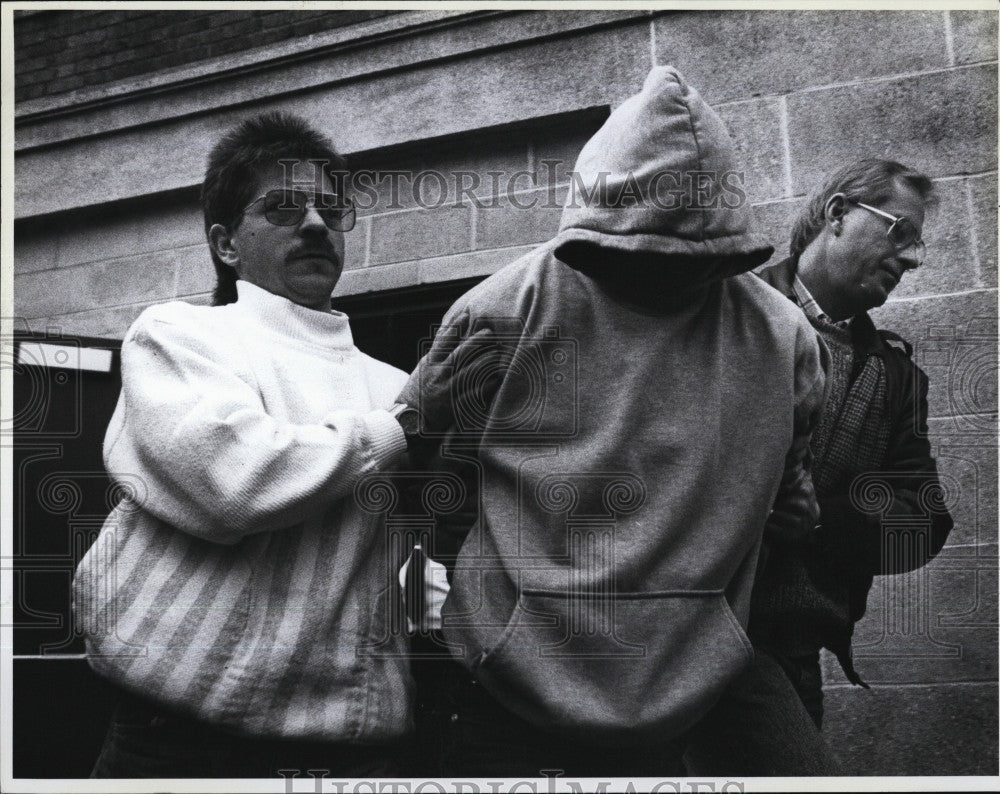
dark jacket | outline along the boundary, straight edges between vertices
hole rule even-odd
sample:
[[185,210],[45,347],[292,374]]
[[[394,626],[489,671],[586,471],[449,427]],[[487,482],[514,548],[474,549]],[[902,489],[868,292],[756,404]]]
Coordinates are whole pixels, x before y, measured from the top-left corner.
[[[484,405],[482,435],[463,443],[460,426],[448,442],[447,464],[467,463],[479,492],[481,512],[464,532],[443,611],[443,634],[480,683],[504,706],[541,727],[607,743],[662,740],[681,733],[703,714],[748,660],[751,649],[744,631],[762,531],[772,507],[785,514],[784,533],[810,532],[817,514],[811,483],[803,467],[810,430],[822,407],[825,380],[819,344],[804,315],[748,271],[772,253],[750,237],[746,206],[724,208],[718,180],[705,186],[703,209],[671,200],[664,177],[661,201],[624,204],[613,199],[632,178],[640,191],[650,187],[657,173],[683,180],[687,174],[737,174],[732,145],[720,120],[675,70],[662,66],[651,72],[641,93],[622,104],[584,148],[575,169],[588,189],[604,181],[608,192],[593,202],[568,202],[557,239],[508,266],[459,299],[400,399],[427,410],[421,383],[461,340],[487,328],[510,366]],[[658,267],[686,296],[668,306],[636,305],[640,294],[611,294],[638,268]],[[470,354],[464,371],[474,373],[474,356]]]
[[[927,434],[927,376],[912,362],[910,345],[894,334],[876,329],[870,317],[863,312],[850,320],[850,340],[856,355],[855,376],[867,356],[879,356],[883,360],[886,383],[889,437],[883,460],[875,471],[859,472],[848,489],[837,493],[818,493],[821,515],[815,544],[806,546],[769,542],[767,562],[760,569],[752,603],[751,633],[755,640],[782,652],[800,652],[802,648],[782,647],[787,630],[805,625],[815,639],[814,651],[824,646],[836,654],[850,680],[862,684],[850,661],[850,644],[854,625],[865,613],[867,596],[875,575],[902,573],[922,566],[941,550],[954,523],[946,508]],[[792,286],[797,262],[789,259],[763,269],[758,275],[795,303],[796,299]]]

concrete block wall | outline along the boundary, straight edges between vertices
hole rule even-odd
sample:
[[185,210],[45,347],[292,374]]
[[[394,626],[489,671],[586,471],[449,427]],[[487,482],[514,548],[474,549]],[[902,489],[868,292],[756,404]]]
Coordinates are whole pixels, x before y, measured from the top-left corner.
[[[276,107],[298,111],[325,128],[357,167],[481,175],[484,183],[473,195],[491,199],[486,173],[525,174],[486,207],[466,196],[438,203],[432,179],[393,203],[383,187],[349,236],[347,267],[336,294],[352,296],[491,273],[555,232],[568,165],[550,181],[543,160],[570,162],[612,107],[637,90],[651,64],[677,65],[723,117],[746,164],[746,186],[762,230],[783,254],[792,220],[805,195],[823,173],[857,156],[888,156],[916,166],[933,177],[941,202],[926,224],[927,265],[905,278],[875,322],[908,338],[931,380],[930,431],[957,523],[941,557],[920,572],[876,581],[868,614],[858,629],[857,667],[874,689],[851,688],[830,658],[825,660],[828,737],[851,774],[997,774],[997,15],[994,11],[927,11],[407,12],[309,38],[294,56],[272,44],[104,88],[115,103],[82,93],[38,97],[17,105],[14,305],[22,326],[119,339],[142,307],[174,297],[206,302],[213,280],[195,200],[205,155],[220,132],[250,112]],[[534,197],[535,207],[521,211],[516,203]]]

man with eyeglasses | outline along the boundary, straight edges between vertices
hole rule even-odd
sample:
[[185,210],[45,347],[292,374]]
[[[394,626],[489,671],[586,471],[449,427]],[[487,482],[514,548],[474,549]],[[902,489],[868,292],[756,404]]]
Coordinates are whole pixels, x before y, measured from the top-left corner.
[[[863,616],[874,575],[899,574],[922,566],[941,550],[951,528],[927,434],[927,378],[911,360],[911,347],[893,332],[877,330],[867,312],[883,304],[905,273],[923,264],[925,249],[921,234],[926,209],[933,199],[930,178],[893,160],[865,159],[836,170],[811,196],[794,225],[789,258],[760,272],[762,278],[800,306],[831,354],[824,411],[811,439],[812,475],[821,511],[820,522],[807,544],[767,538],[751,601],[750,634],[758,653],[755,663],[718,703],[688,751],[689,768],[696,774],[785,775],[831,774],[835,769],[817,733],[823,718],[823,695],[819,651],[825,647],[835,655],[850,682],[867,688],[852,662],[851,640],[855,623]],[[884,503],[870,503],[873,487],[884,497]]]
[[327,138],[293,115],[272,112],[248,120],[223,137],[210,153],[202,194],[205,229],[218,277],[213,307],[172,302],[147,309],[128,331],[122,346],[122,393],[104,443],[105,463],[124,494],[76,573],[74,603],[92,668],[119,692],[121,701],[94,771],[95,777],[287,777],[324,769],[339,777],[393,776],[397,745],[412,724],[405,638],[385,633],[394,594],[384,585],[391,565],[381,522],[354,503],[353,488],[363,474],[392,468],[406,450],[406,435],[391,409],[407,375],[358,351],[346,315],[331,310],[331,295],[344,266],[344,234],[354,226],[354,209],[344,194],[344,163]]

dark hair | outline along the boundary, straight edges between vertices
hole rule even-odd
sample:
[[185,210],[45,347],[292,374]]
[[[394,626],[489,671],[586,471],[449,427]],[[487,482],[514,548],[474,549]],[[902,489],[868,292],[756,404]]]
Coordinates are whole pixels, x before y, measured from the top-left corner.
[[844,193],[848,199],[877,205],[881,202],[889,199],[900,182],[916,192],[927,205],[933,203],[933,185],[927,176],[895,161],[870,158],[854,162],[831,173],[813,193],[795,221],[792,231],[789,251],[792,258],[797,259],[810,243],[817,237],[823,226],[826,202],[836,193]]
[[[210,152],[200,195],[206,235],[216,222],[232,232],[242,218],[242,209],[254,199],[262,172],[285,159],[321,161],[324,171],[335,185],[341,185],[346,171],[346,161],[336,151],[328,138],[313,128],[301,117],[283,111],[269,111],[246,120],[223,136]],[[221,261],[213,250],[211,254],[217,275],[217,283],[213,296],[213,306],[231,303],[237,300],[235,270]]]

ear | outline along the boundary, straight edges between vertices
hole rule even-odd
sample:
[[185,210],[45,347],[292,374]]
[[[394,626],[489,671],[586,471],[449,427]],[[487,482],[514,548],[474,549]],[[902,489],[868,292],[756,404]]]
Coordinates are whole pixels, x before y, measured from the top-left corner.
[[239,256],[233,244],[231,235],[227,229],[220,224],[216,223],[211,226],[208,233],[209,244],[212,250],[223,263],[234,268],[238,266],[239,262]]
[[824,218],[838,233],[843,217],[846,213],[847,209],[847,201],[846,196],[842,193],[836,193],[827,200],[824,209]]

